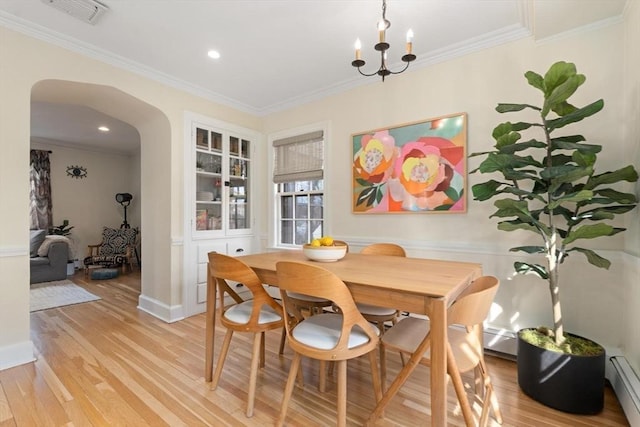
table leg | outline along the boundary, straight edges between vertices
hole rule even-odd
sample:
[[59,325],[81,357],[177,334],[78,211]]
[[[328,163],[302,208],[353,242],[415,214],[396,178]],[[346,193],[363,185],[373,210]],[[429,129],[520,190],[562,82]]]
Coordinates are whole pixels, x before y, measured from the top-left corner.
[[431,339],[431,365],[430,370],[431,412],[432,426],[447,426],[447,410],[446,406],[447,396],[447,391],[446,387],[447,381],[447,308],[446,299],[441,298],[432,300],[430,317],[431,323],[430,327]]
[[206,382],[211,382],[213,377],[214,338],[215,330],[216,302],[216,298],[217,288],[215,279],[213,279],[207,266],[207,293],[205,329],[205,372],[204,377]]

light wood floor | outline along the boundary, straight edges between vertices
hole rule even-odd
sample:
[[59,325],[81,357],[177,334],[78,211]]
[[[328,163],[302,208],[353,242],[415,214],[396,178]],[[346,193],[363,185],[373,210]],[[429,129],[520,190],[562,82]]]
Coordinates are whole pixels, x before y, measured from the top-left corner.
[[[244,416],[248,377],[249,339],[238,333],[234,338],[219,388],[212,392],[203,379],[204,342],[204,316],[200,315],[172,324],[167,324],[138,310],[139,276],[135,273],[105,281],[85,281],[82,274],[75,274],[74,281],[102,298],[98,301],[31,313],[31,337],[39,353],[36,362],[0,371],[0,427],[15,426],[272,426],[277,416],[291,356],[291,350],[286,348],[284,357],[277,356],[279,333],[274,332],[267,336],[267,367],[259,373],[255,415],[250,420]],[[611,389],[607,387],[604,412],[597,416],[573,416],[549,409],[529,399],[517,387],[515,362],[493,357],[487,357],[506,426],[624,426],[628,424]],[[317,389],[318,366],[312,361],[304,361],[305,389],[295,388],[287,419],[287,426],[327,426],[335,424],[335,377],[329,377],[327,393],[319,393]],[[419,367],[376,425],[381,426],[407,426],[426,425],[430,422],[427,391],[428,373],[425,367]],[[348,372],[348,424],[361,426],[375,404],[366,359],[349,362]],[[449,387],[449,419],[451,425],[463,425],[453,390]],[[389,353],[389,377],[393,378],[399,367],[399,356]],[[217,353],[224,333],[220,327],[216,329]]]

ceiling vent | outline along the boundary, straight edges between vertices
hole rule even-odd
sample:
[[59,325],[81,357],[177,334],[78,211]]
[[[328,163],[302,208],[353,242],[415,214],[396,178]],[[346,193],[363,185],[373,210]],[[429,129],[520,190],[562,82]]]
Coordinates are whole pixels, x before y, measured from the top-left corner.
[[41,0],[45,3],[77,19],[90,24],[95,24],[97,20],[102,13],[108,10],[107,6],[95,0]]

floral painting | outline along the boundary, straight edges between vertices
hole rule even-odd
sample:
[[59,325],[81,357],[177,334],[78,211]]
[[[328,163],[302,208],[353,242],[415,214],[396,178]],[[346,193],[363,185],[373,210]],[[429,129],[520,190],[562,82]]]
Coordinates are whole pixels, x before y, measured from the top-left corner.
[[466,212],[465,192],[466,186],[466,112],[410,124],[352,135],[353,153],[353,212],[358,213],[458,212]]

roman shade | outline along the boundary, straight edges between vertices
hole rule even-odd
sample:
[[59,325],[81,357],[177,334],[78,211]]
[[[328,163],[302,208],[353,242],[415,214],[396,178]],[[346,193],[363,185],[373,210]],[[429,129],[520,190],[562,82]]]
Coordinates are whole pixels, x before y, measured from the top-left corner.
[[323,131],[317,131],[309,133],[273,141],[274,153],[274,164],[273,183],[279,183],[304,180],[314,180],[323,178],[323,161],[324,155],[323,151],[324,137]]

